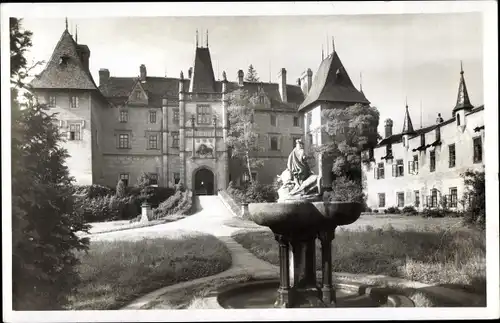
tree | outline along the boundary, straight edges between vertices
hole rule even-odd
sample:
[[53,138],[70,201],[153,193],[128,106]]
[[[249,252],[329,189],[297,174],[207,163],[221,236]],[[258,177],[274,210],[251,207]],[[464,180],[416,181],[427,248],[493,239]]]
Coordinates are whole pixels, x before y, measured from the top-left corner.
[[326,158],[332,161],[332,171],[335,177],[344,176],[361,184],[362,177],[361,166],[361,152],[366,149],[373,147],[377,144],[379,136],[377,130],[379,119],[379,111],[374,107],[360,104],[356,104],[343,109],[330,109],[323,112],[325,122],[322,128],[329,136],[328,142],[317,148],[316,152],[320,153]]
[[257,82],[260,80],[257,73],[252,64],[250,64],[248,69],[247,74],[245,77],[245,81],[252,82]]
[[469,169],[461,175],[464,178],[465,190],[463,198],[463,203],[465,206],[464,223],[476,225],[478,228],[485,229],[485,202],[486,198],[485,191],[485,173],[484,169],[481,171],[474,171]]
[[253,170],[257,169],[263,165],[263,161],[259,158],[257,153],[261,150],[259,144],[258,128],[254,120],[255,109],[258,105],[258,96],[249,94],[247,90],[238,90],[230,94],[228,109],[229,119],[229,131],[227,141],[231,151],[231,157],[239,159],[244,164],[250,178],[250,182],[253,183],[253,179],[251,175]]
[[22,109],[17,96],[19,88],[27,88],[23,81],[29,70],[24,54],[31,45],[31,32],[22,30],[20,19],[10,18],[11,52],[11,63],[12,145],[12,236],[13,310],[49,310],[62,308],[66,302],[68,294],[73,291],[79,280],[76,268],[78,261],[75,251],[88,249],[88,238],[79,238],[75,233],[79,231],[88,231],[89,226],[84,224],[83,216],[75,212],[73,205],[73,195],[74,189],[68,169],[64,164],[68,152],[60,146],[61,137],[55,124],[55,114],[48,114],[45,106],[34,104],[29,99],[27,109]]

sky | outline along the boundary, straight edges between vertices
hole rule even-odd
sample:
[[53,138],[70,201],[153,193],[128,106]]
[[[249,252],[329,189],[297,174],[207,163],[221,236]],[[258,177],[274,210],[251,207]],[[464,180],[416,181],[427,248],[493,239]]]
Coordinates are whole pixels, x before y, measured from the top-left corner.
[[[361,73],[364,93],[373,106],[377,107],[381,114],[379,131],[383,132],[383,120],[393,118],[395,134],[402,127],[406,99],[413,123],[416,128],[434,123],[439,111],[445,119],[450,118],[456,100],[460,74],[460,61],[463,61],[464,74],[471,102],[475,106],[483,104],[483,38],[482,17],[480,13],[451,13],[447,14],[411,14],[296,16],[145,17],[69,18],[69,29],[73,36],[78,25],[78,43],[88,45],[91,51],[90,66],[94,79],[98,82],[98,69],[108,68],[112,76],[138,76],[140,64],[146,64],[148,76],[161,76],[178,77],[182,69],[187,76],[187,69],[193,65],[196,29],[199,29],[199,42],[205,46],[206,30],[216,79],[225,71],[229,80],[235,80],[239,69],[246,71],[252,63],[263,82],[276,82],[279,69],[286,68],[288,84],[294,84],[303,71],[310,67],[315,74],[321,62],[322,46],[325,53],[332,50],[332,35],[338,54],[355,86],[359,89]],[[33,32],[33,46],[27,57],[36,60],[48,60],[65,27],[64,17],[54,18],[24,18],[23,26]]]

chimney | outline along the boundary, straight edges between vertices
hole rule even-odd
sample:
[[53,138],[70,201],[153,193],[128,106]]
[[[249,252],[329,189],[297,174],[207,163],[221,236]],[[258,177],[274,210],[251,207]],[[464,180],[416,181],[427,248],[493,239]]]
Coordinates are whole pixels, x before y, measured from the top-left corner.
[[279,91],[281,96],[282,102],[287,102],[287,88],[286,73],[286,69],[284,68],[282,68],[279,73],[278,76],[278,81]]
[[243,86],[243,84],[244,72],[242,70],[238,70],[238,75],[237,73],[238,79],[238,84],[239,86]]
[[301,84],[301,80],[299,77],[297,80],[297,84],[300,88]]
[[312,85],[312,79],[313,73],[311,69],[309,68],[308,67],[307,74],[307,91],[308,93]]
[[110,73],[108,69],[102,68],[99,71],[99,86],[103,86],[103,85],[107,84],[110,76]]
[[385,122],[385,138],[392,136],[392,131],[393,123],[392,119],[386,119]]
[[444,122],[443,118],[442,118],[440,113],[438,113],[438,116],[436,120],[436,123],[439,124],[443,122]]
[[146,82],[147,73],[146,68],[147,67],[143,64],[141,64],[140,67],[140,79],[142,83]]
[[191,79],[192,77],[193,68],[191,66],[188,70],[188,79]]
[[301,75],[301,88],[304,95],[307,95],[311,87],[312,83],[312,77],[313,73],[311,69],[309,67],[306,72],[305,70]]

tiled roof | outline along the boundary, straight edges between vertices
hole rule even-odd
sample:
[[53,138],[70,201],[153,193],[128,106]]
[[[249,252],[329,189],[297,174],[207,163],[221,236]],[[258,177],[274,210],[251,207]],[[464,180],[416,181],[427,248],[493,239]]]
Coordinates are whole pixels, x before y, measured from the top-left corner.
[[208,48],[203,48],[197,47],[196,49],[195,56],[193,72],[189,88],[189,92],[207,93],[211,93],[215,92],[215,80],[210,53]]
[[310,91],[304,101],[300,106],[299,111],[304,109],[318,101],[335,102],[363,103],[368,104],[370,103],[363,94],[355,88],[336,52],[335,52],[323,60],[317,72],[314,77]]
[[62,89],[75,89],[96,90],[97,87],[90,73],[83,65],[78,54],[79,50],[84,49],[83,46],[77,49],[78,46],[67,30],[64,30],[59,41],[56,46],[51,57],[43,71],[32,80],[31,86],[35,88]]

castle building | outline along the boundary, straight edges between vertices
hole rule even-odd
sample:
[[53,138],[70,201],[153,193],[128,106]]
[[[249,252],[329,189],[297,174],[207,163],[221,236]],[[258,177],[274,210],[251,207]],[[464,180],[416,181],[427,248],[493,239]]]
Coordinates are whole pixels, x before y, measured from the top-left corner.
[[483,148],[484,140],[484,105],[474,107],[470,101],[464,77],[463,69],[461,67],[457,103],[450,113],[451,117],[444,120],[439,113],[435,124],[419,129],[414,129],[408,106],[405,107],[404,124],[401,132],[393,135],[393,123],[391,119],[385,120],[385,136],[374,149],[364,151],[362,157],[362,165],[363,175],[366,180],[365,191],[368,207],[381,210],[391,207],[413,206],[417,209],[445,207],[455,210],[462,208],[461,201],[464,191],[464,181],[461,175],[467,170],[482,170],[484,166]]
[[[149,173],[158,186],[170,186],[181,182],[199,194],[213,194],[219,189],[226,188],[230,181],[239,183],[252,177],[263,183],[271,183],[286,166],[286,160],[297,139],[303,137],[304,129],[310,129],[303,121],[302,111],[307,109],[309,117],[324,105],[336,105],[339,97],[344,105],[344,92],[352,94],[363,102],[367,101],[353,86],[336,54],[329,55],[322,63],[314,81],[311,69],[307,69],[293,86],[287,83],[287,69],[280,69],[277,83],[257,82],[245,82],[242,69],[238,71],[234,82],[228,81],[224,71],[222,80],[215,79],[207,40],[204,47],[199,45],[197,33],[194,63],[185,76],[181,71],[179,78],[148,76],[146,66],[141,64],[138,77],[113,77],[108,69],[99,69],[99,85],[95,83],[89,70],[90,49],[85,45],[77,43],[66,27],[43,71],[32,80],[31,85],[40,103],[46,103],[58,116],[60,130],[66,140],[64,145],[70,156],[67,160],[68,167],[77,184],[100,184],[114,186],[120,179],[133,186],[142,172]],[[230,156],[226,142],[228,131],[228,94],[240,88],[259,97],[259,107],[255,108],[254,122],[258,124],[259,144],[264,150],[258,153],[264,164],[255,174],[248,174],[240,164]],[[349,103],[354,98],[347,98]]]

